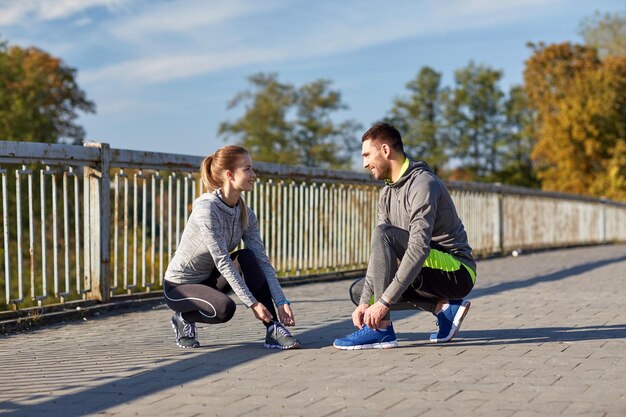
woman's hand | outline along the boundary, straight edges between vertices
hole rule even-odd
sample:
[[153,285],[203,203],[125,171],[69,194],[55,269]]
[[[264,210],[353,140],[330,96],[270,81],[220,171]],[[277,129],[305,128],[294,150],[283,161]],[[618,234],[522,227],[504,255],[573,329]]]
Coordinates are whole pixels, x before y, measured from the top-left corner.
[[280,321],[286,326],[293,326],[295,325],[295,321],[293,313],[289,304],[283,304],[279,306],[278,307],[278,313]]
[[258,302],[255,302],[251,307],[256,318],[266,323],[270,323],[272,321],[273,317],[269,311],[262,303]]

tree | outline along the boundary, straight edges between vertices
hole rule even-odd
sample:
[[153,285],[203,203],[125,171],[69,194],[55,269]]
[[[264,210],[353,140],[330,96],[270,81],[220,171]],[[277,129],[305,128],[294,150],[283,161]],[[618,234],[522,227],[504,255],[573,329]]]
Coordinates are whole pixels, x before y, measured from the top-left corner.
[[550,45],[531,45],[535,51],[526,63],[524,75],[526,93],[536,113],[537,142],[532,154],[543,189],[560,191],[622,199],[626,199],[626,56],[611,56],[601,61],[595,48],[587,46],[563,43]]
[[355,137],[355,130],[359,128],[358,124],[349,120],[337,125],[331,119],[332,112],[348,108],[342,103],[340,92],[330,89],[331,81],[321,79],[302,86],[298,91],[296,128],[294,137],[298,150],[300,163],[306,166],[319,166],[333,168],[344,168],[350,166],[351,154],[355,147],[353,141]]
[[623,56],[626,55],[626,14],[622,13],[607,13],[603,14],[596,12],[593,16],[585,19],[580,23],[578,31],[579,35],[584,39],[586,45],[592,46],[597,49],[601,58],[611,55]]
[[60,60],[37,48],[22,48],[15,46],[7,47],[6,43],[0,43],[0,139],[8,140],[42,142],[53,143],[63,141],[79,143],[83,140],[85,133],[83,128],[75,123],[79,111],[95,113],[95,104],[87,99],[86,95],[79,87],[75,79],[76,70],[67,66]]
[[219,129],[219,135],[233,138],[250,151],[256,160],[287,164],[292,163],[297,157],[296,147],[291,138],[293,124],[286,119],[288,111],[295,105],[297,97],[293,86],[278,82],[276,73],[266,74],[258,73],[247,78],[253,87],[253,91],[245,91],[236,95],[228,104],[228,110],[242,105],[246,108],[243,116],[234,122],[221,122]]
[[361,127],[351,120],[335,123],[332,118],[334,112],[347,108],[342,102],[340,92],[331,89],[331,81],[322,79],[305,84],[298,88],[290,84],[280,83],[275,74],[254,74],[249,79],[255,88],[236,95],[229,105],[230,109],[242,105],[246,108],[244,115],[234,122],[222,122],[218,133],[228,139],[233,138],[240,144],[250,150],[256,160],[261,161],[329,168],[350,168],[351,153],[355,147],[354,143],[355,131]]
[[445,165],[448,159],[446,138],[442,129],[442,104],[443,92],[441,88],[441,74],[428,66],[422,67],[415,78],[405,85],[410,93],[408,97],[396,99],[387,120],[398,128],[403,134],[403,140],[407,154],[420,159],[427,161],[437,173]]
[[453,149],[453,157],[461,162],[460,170],[466,173],[465,179],[484,180],[493,180],[500,167],[500,153],[504,145],[503,136],[503,104],[504,94],[499,87],[498,83],[502,77],[502,72],[471,62],[467,67],[455,71],[455,87],[445,97],[445,109],[446,127]]
[[498,181],[502,183],[531,187],[539,187],[540,185],[535,173],[531,158],[531,154],[535,141],[536,133],[534,129],[534,113],[524,90],[522,86],[517,85],[511,88],[505,103],[506,133],[506,145],[502,155],[502,169],[497,175]]

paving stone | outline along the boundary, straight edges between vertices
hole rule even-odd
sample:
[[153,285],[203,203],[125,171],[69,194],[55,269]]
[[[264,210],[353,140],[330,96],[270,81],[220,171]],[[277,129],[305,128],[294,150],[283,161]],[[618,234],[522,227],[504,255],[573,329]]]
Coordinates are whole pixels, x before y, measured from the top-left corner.
[[392,313],[401,348],[346,352],[331,348],[332,340],[354,330],[350,317],[353,307],[348,298],[349,280],[285,287],[299,323],[294,332],[304,345],[298,351],[270,351],[263,349],[264,329],[240,303],[232,322],[213,326],[200,324],[198,333],[203,347],[189,351],[176,348],[169,322],[172,312],[164,305],[123,313],[103,313],[99,318],[53,326],[0,338],[0,359],[4,365],[0,378],[0,415],[9,417],[160,416],[372,416],[432,416],[453,415],[490,416],[626,416],[626,287],[622,284],[626,264],[626,244],[570,249],[479,261],[478,283],[471,296],[472,307],[457,338],[450,343],[433,345],[426,339],[436,329],[433,315],[414,311]]

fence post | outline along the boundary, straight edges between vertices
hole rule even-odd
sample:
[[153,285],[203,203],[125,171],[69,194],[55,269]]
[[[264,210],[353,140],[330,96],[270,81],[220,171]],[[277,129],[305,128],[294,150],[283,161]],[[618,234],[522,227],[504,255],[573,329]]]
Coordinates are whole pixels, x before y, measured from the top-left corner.
[[95,168],[85,167],[84,172],[84,194],[85,240],[84,244],[85,260],[85,273],[90,285],[90,290],[87,294],[88,298],[104,302],[109,301],[110,297],[110,281],[109,277],[110,267],[110,184],[109,172],[111,153],[109,144],[101,143],[85,143],[84,146],[100,149],[100,162]]
[[599,223],[600,221],[600,243],[604,244],[607,243],[607,222],[606,217],[607,199],[605,198],[601,198],[601,209]]
[[502,187],[500,183],[495,183],[494,185],[496,189],[495,193],[496,205],[496,209],[494,214],[495,218],[494,221],[495,225],[495,229],[493,233],[493,241],[494,245],[492,250],[497,253],[503,254],[505,245],[504,240],[504,229],[503,206],[503,191]]

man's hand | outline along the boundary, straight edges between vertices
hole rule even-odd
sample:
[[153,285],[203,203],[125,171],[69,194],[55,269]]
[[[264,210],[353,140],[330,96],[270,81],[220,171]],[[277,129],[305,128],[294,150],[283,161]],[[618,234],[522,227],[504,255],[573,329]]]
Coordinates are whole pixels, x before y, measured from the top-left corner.
[[286,326],[294,326],[295,324],[295,319],[292,311],[290,305],[286,304],[281,304],[283,305],[278,306],[278,312],[279,320]]
[[[389,311],[389,308],[377,301],[376,303],[370,306],[366,310],[363,317],[363,321],[366,325],[372,329],[377,329],[381,321]],[[353,314],[353,321],[354,319],[354,312]]]
[[359,304],[355,310],[353,311],[352,316],[353,324],[360,329],[362,329],[364,323],[363,320],[364,315],[369,306],[368,304]]

